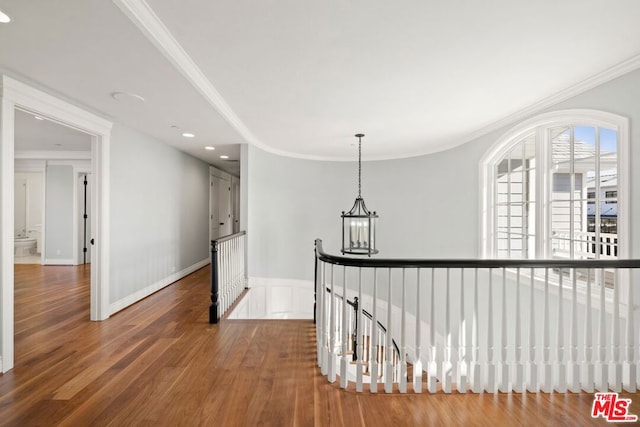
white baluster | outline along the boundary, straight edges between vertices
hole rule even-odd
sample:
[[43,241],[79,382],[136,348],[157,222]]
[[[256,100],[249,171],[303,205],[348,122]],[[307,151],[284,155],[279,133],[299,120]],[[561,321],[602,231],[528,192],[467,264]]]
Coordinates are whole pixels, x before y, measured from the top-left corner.
[[450,319],[450,268],[446,268],[445,300],[445,327],[444,336],[445,340],[444,353],[444,359],[442,363],[442,390],[446,393],[451,393],[451,385],[452,381],[451,374],[451,351],[452,351]]
[[387,328],[385,348],[386,364],[385,368],[384,381],[385,393],[392,393],[393,371],[393,364],[392,360],[394,353],[393,349],[392,324],[392,289],[391,270],[389,267],[388,272],[388,283],[387,306]]
[[315,294],[316,302],[316,311],[315,315],[316,323],[316,335],[317,357],[317,363],[322,372],[322,341],[323,337],[322,316],[322,295],[325,292],[321,292],[322,288],[322,280],[321,275],[323,263],[316,259],[316,269],[315,286],[316,296]]
[[598,270],[597,280],[600,287],[600,302],[599,325],[598,350],[597,361],[595,368],[596,372],[596,390],[603,392],[608,392],[608,365],[606,362],[606,321],[605,298],[605,289],[604,272],[603,268]]
[[[618,392],[622,392],[622,366],[620,354],[620,324],[619,301],[619,290],[618,269],[614,269],[613,300],[612,329],[612,343],[611,347],[613,376],[613,383],[609,384],[612,391]],[[630,300],[629,303],[633,303]]]
[[226,279],[226,245],[224,241],[220,245],[220,275],[221,279],[220,282],[222,290],[221,312],[221,316],[226,312],[228,299],[227,291],[228,289]]
[[236,283],[234,274],[235,262],[234,263],[235,257],[235,243],[236,243],[235,239],[229,240],[229,269],[228,267],[229,272],[230,292],[230,297],[229,308],[232,306],[236,299]]
[[336,357],[335,350],[337,345],[336,326],[336,303],[334,279],[334,265],[331,263],[330,290],[331,288],[330,297],[330,308],[329,321],[330,341],[328,358],[329,362],[328,379],[331,383],[335,382],[337,373],[336,372]]
[[536,330],[535,325],[536,325],[535,316],[536,307],[535,300],[535,272],[534,268],[531,268],[530,275],[530,287],[529,308],[530,312],[529,317],[529,334],[528,338],[529,346],[527,365],[528,365],[528,369],[527,392],[536,393],[539,389],[537,362]]
[[551,393],[553,389],[552,378],[552,366],[550,362],[550,330],[549,307],[549,268],[545,268],[544,299],[543,322],[543,365],[542,382],[541,390],[546,393]]
[[322,351],[320,369],[323,375],[327,375],[329,371],[329,320],[327,317],[327,311],[328,309],[327,302],[332,303],[327,300],[327,264],[323,262],[322,265],[322,279],[320,289],[318,289],[319,294],[322,295],[322,316],[320,323],[322,329],[321,333],[322,341]]
[[377,311],[377,269],[374,269],[373,294],[372,320],[371,343],[370,355],[371,367],[370,392],[377,393],[378,389],[378,377],[379,369],[377,355],[378,357],[378,344]]
[[600,286],[600,311],[598,325],[598,352],[596,366],[596,377],[595,381],[596,385],[596,390],[603,392],[609,391],[609,365],[606,360],[607,356],[607,322],[606,318],[607,314],[605,307],[605,293],[604,289],[605,285],[603,269],[598,269],[599,274],[596,277],[597,284]]
[[507,362],[507,307],[506,302],[507,298],[506,291],[506,268],[502,267],[502,293],[501,316],[501,340],[500,363],[500,378],[499,391],[503,393],[509,392],[509,366]]
[[520,268],[517,268],[516,285],[516,299],[515,312],[516,316],[515,321],[515,378],[513,386],[513,390],[520,393],[524,393],[526,386],[524,378],[524,369],[522,353],[522,345],[521,304],[521,272]]
[[[580,391],[580,366],[578,363],[578,333],[577,310],[577,277],[578,273],[576,269],[573,269],[572,274],[571,323],[570,350],[569,355],[570,359],[569,364],[569,374],[568,387],[571,392],[576,393]],[[587,306],[586,310],[591,310]]]
[[566,393],[567,388],[566,379],[565,348],[564,335],[564,316],[563,307],[564,303],[563,292],[564,285],[563,284],[563,270],[559,269],[558,302],[557,336],[556,349],[556,383],[555,390],[560,393]]
[[227,272],[228,290],[229,288],[228,301],[227,310],[230,308],[234,300],[232,269],[232,251],[233,241],[229,240],[227,243],[228,250],[227,255],[227,264],[226,268]]
[[223,305],[224,301],[224,285],[222,271],[222,261],[221,252],[223,246],[219,245],[217,254],[218,268],[217,274],[218,278],[219,290],[219,295],[218,318],[222,318],[224,311]]
[[232,299],[234,303],[238,296],[238,284],[237,267],[238,269],[237,260],[237,251],[238,239],[234,238],[231,243],[232,248],[231,255],[231,264],[232,286],[233,292],[232,290],[233,297]]
[[634,349],[635,345],[634,340],[634,313],[632,301],[634,301],[631,280],[625,280],[625,285],[627,288],[627,305],[626,336],[625,358],[624,369],[624,389],[628,392],[635,393],[637,390],[637,367],[638,361],[634,359]]
[[472,384],[471,388],[474,393],[480,393],[482,390],[482,380],[481,367],[479,357],[479,351],[480,345],[478,331],[479,312],[478,293],[478,269],[475,267],[474,272],[473,321],[472,326],[472,343],[473,347],[472,356],[473,368],[471,372],[471,376]]
[[461,272],[460,301],[459,337],[458,343],[459,347],[458,352],[457,383],[457,390],[461,393],[467,393],[468,377],[470,345],[468,341],[469,336],[466,332],[465,309],[465,288],[464,279],[465,271],[462,267]]
[[432,268],[431,281],[430,315],[430,332],[429,339],[430,351],[428,368],[427,373],[427,388],[430,393],[435,393],[437,390],[436,386],[437,384],[437,347],[435,335],[435,269]]
[[238,299],[242,293],[241,281],[241,277],[240,273],[241,271],[240,254],[239,250],[241,243],[241,236],[238,236],[235,240],[235,249],[234,256],[235,262],[234,262],[236,289],[236,295],[235,299]]
[[228,270],[228,243],[226,240],[222,245],[222,266],[221,270],[222,274],[222,280],[224,292],[223,313],[227,313],[226,312],[229,306],[229,295]]
[[228,301],[226,311],[229,309],[233,302],[233,284],[231,266],[232,266],[231,262],[232,258],[232,241],[226,241],[228,247],[227,254],[226,266],[228,286]]
[[415,339],[416,351],[413,369],[413,389],[415,393],[422,393],[422,377],[421,344],[422,340],[421,335],[421,301],[420,290],[421,286],[420,275],[420,270],[418,267],[417,272],[416,299],[416,317],[415,328],[416,334]]
[[400,358],[400,376],[399,389],[400,393],[407,393],[407,382],[406,341],[406,284],[405,267],[402,270],[402,290],[401,313],[401,326],[400,347],[401,351]]
[[349,332],[347,311],[348,303],[347,305],[346,266],[343,266],[343,286],[342,293],[343,297],[342,302],[342,355],[340,367],[340,388],[346,388],[348,383],[347,374],[347,367],[349,363],[348,352]]
[[587,272],[586,297],[585,306],[585,344],[582,383],[582,390],[588,393],[594,393],[594,384],[595,384],[593,356],[593,340],[592,317],[592,296],[591,275],[596,274],[596,270],[588,269]]
[[496,369],[494,357],[494,344],[495,346],[494,338],[493,315],[493,270],[489,268],[489,280],[488,303],[488,307],[487,344],[486,353],[487,351],[487,376],[485,386],[485,391],[494,393],[497,392]]
[[356,316],[357,330],[357,355],[356,378],[356,392],[363,392],[363,366],[364,360],[363,331],[362,304],[363,306],[362,293],[362,275],[361,266],[358,269],[358,303]]

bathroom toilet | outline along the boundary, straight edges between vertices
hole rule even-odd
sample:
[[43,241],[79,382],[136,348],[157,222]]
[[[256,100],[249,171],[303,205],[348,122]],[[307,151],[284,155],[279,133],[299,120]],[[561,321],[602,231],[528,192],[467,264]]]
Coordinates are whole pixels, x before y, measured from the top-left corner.
[[28,256],[37,255],[40,251],[40,246],[41,226],[38,224],[27,230],[27,236],[18,236],[14,238],[14,257],[24,257]]
[[24,257],[34,255],[36,254],[37,243],[36,239],[25,236],[26,237],[14,237],[14,253],[15,257]]

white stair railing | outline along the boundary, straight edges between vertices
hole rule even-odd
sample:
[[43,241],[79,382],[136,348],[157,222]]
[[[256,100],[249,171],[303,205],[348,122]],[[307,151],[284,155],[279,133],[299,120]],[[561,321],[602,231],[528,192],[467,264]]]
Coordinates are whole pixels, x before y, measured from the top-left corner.
[[211,241],[211,304],[209,310],[209,323],[218,323],[223,316],[240,296],[246,287],[247,283],[245,248],[246,240],[246,231],[240,232]]
[[[332,382],[339,378],[341,387],[345,388],[354,383],[356,392],[362,392],[367,382],[371,393],[376,393],[380,382],[385,392],[461,392],[550,392],[638,391],[638,341],[633,286],[631,270],[640,268],[640,260],[400,260],[340,257],[323,253],[320,241],[316,241],[316,307],[318,362],[322,372]],[[356,300],[355,311],[346,306]],[[340,373],[334,369],[340,362]]]
[[[366,378],[372,392],[376,392],[378,383],[384,383],[386,393],[391,391],[392,385],[399,383],[402,369],[399,347],[380,321],[374,321],[374,316],[362,307],[357,296],[353,300],[345,299],[336,289],[345,290],[344,281],[342,286],[327,286],[317,294],[320,300],[317,309],[318,328],[328,332],[328,336],[320,332],[318,362],[322,372],[332,382],[339,380],[340,388],[347,388],[349,381],[357,383],[357,391],[362,391]],[[339,372],[331,372],[339,365]],[[330,319],[331,315],[336,319],[333,323]]]

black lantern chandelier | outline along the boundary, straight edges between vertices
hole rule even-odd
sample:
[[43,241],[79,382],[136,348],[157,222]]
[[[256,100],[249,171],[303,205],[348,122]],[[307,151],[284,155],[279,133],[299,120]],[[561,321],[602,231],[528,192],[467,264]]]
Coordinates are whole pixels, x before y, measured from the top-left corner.
[[341,216],[343,224],[342,229],[342,254],[366,255],[370,256],[379,252],[375,247],[376,240],[375,238],[377,214],[368,210],[361,195],[361,140],[364,135],[360,133],[355,135],[358,139],[358,195],[353,206],[350,211],[346,213],[343,211]]

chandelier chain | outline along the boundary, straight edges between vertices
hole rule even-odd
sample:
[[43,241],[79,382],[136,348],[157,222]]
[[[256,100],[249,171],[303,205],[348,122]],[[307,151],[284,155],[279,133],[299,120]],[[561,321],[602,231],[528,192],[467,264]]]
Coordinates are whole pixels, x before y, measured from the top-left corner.
[[358,171],[358,198],[361,198],[361,137],[359,137],[359,144]]

